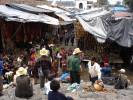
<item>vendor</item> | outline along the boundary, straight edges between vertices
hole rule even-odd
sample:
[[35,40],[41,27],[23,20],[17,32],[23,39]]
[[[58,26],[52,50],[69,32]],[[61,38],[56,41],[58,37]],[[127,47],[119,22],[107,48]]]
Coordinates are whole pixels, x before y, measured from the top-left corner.
[[0,96],[2,96],[3,86],[3,77],[2,79],[3,73],[3,62],[2,55],[0,55]]
[[107,77],[111,76],[111,73],[112,69],[110,65],[108,64],[110,63],[101,63],[101,67],[102,69],[101,68],[102,76],[103,77]]
[[94,56],[91,60],[91,61],[88,62],[88,67],[90,76],[90,80],[92,83],[93,84],[94,84],[96,80],[101,80],[101,69],[100,65],[96,62],[96,58]]
[[30,78],[27,74],[27,69],[26,69],[22,67],[20,67],[16,72],[16,85],[15,92],[15,96],[21,98],[28,98],[33,96],[33,88],[32,84],[30,80]]

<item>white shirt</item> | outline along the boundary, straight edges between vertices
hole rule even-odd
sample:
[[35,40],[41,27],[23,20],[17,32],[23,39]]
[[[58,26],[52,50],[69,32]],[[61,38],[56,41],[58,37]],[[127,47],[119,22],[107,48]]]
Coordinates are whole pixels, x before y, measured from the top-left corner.
[[57,55],[57,58],[61,59],[62,57],[59,52]]
[[49,82],[45,83],[45,92],[47,96],[49,92],[49,91],[53,91],[50,89],[50,85],[51,81],[47,81]]
[[91,64],[91,61],[89,61],[88,64],[89,74],[90,72],[91,77],[95,77],[98,76],[98,79],[101,80],[101,68],[99,64],[95,62],[92,66]]

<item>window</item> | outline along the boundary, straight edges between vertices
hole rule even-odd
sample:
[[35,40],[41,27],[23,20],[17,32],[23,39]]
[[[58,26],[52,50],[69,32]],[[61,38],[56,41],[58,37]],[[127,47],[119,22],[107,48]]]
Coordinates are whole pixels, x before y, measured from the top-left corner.
[[88,7],[87,5],[87,9],[91,9],[91,8],[90,4]]
[[93,1],[87,1],[87,4],[93,4]]
[[83,9],[83,3],[79,3],[79,8],[82,9]]

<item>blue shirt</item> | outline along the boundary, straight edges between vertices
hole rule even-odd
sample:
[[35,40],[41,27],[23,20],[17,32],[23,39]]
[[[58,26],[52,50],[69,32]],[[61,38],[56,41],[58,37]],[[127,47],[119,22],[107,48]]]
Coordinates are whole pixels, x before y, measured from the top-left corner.
[[0,60],[0,75],[2,75],[3,69],[3,62],[4,61]]
[[50,91],[48,95],[48,100],[67,100],[67,97],[63,94],[57,91]]

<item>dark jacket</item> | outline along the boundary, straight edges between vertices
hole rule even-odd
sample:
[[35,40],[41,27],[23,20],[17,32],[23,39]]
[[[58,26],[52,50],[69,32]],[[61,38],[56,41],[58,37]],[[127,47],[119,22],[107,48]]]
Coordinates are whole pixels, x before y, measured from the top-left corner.
[[3,73],[3,60],[0,59],[0,77]]
[[0,95],[2,93],[3,87],[3,80],[1,75],[0,77]]
[[18,76],[16,79],[16,83],[15,96],[17,97],[24,98],[28,98],[32,96],[33,96],[33,89],[32,85],[30,81],[30,78],[28,76],[24,75],[22,76]]
[[51,70],[51,63],[48,57],[43,56],[37,61],[39,62],[37,62],[39,67],[42,67],[42,70]]
[[67,100],[67,97],[63,94],[57,91],[50,91],[48,95],[48,100]]

